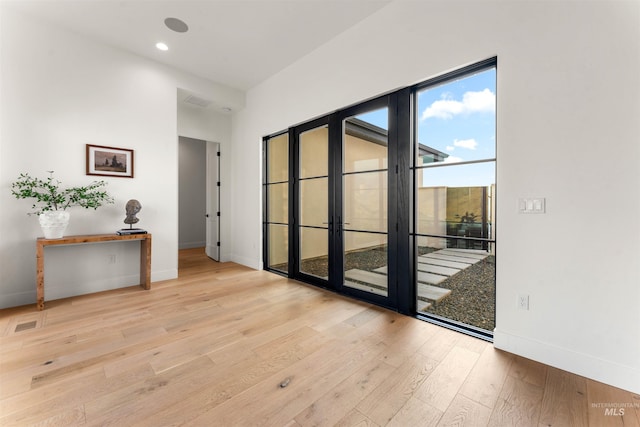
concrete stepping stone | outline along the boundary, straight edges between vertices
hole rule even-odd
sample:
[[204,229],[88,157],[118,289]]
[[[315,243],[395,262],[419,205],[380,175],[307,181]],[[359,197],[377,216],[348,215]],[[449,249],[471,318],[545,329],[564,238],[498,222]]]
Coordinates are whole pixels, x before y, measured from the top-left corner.
[[449,276],[451,276],[461,271],[461,269],[452,268],[435,265],[423,263],[418,263],[417,268],[420,271],[428,272],[433,273]]
[[[417,268],[419,272],[433,273],[448,277],[461,271],[461,269],[445,267],[441,266],[423,263],[419,263]],[[388,272],[388,267],[384,266],[374,270],[375,272],[386,275]],[[439,277],[430,277],[434,281],[429,281],[429,283],[439,283],[443,280]],[[468,264],[463,264],[465,268],[469,266]],[[426,278],[430,276],[422,276]]]
[[438,258],[431,257],[430,258],[428,254],[424,255],[418,257],[418,262],[423,263],[442,266],[454,268],[462,270],[468,268],[471,264],[445,260]]
[[436,303],[443,299],[451,293],[451,290],[437,287],[429,285],[422,283],[418,283],[417,292],[418,297],[422,297],[430,300]]
[[387,284],[388,281],[387,276],[367,271],[357,269],[353,269],[345,272],[345,278],[367,283],[375,285],[386,289],[388,285]]
[[418,271],[417,274],[417,281],[420,282],[431,284],[438,284],[442,282],[448,278],[448,276],[445,276],[426,272]]
[[383,296],[387,296],[387,291],[379,288],[375,287],[368,286],[363,284],[349,281],[344,281],[344,285],[348,287],[362,290],[371,293],[377,294]]
[[434,252],[424,255],[429,258],[441,259],[444,260],[467,264],[467,267],[472,264],[474,264],[480,261],[479,259],[464,257],[453,255],[442,254],[438,252]]
[[471,258],[481,260],[487,257],[488,255],[487,253],[467,252],[465,250],[455,249],[444,249],[436,252],[435,253],[447,255],[458,256],[465,258]]
[[428,302],[418,299],[417,302],[417,307],[416,307],[418,312],[425,311],[429,308],[430,308],[432,304]]
[[482,249],[472,249],[452,248],[443,248],[442,251],[453,251],[463,253],[467,253],[478,254],[488,256],[489,254],[490,253],[486,250]]

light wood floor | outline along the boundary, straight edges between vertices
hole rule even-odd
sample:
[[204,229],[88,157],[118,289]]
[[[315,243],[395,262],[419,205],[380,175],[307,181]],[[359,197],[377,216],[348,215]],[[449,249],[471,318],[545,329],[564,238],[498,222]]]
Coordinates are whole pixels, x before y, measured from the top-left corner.
[[[150,292],[137,287],[48,302],[45,311],[36,312],[35,305],[0,311],[0,425],[86,425],[303,426],[308,425],[377,426],[488,425],[511,426],[640,426],[640,396],[493,349],[491,344],[370,305],[348,299],[262,271],[255,271],[230,263],[218,264],[206,258],[200,249],[181,252],[179,279],[154,284]],[[624,405],[624,416],[612,415],[610,405]]]

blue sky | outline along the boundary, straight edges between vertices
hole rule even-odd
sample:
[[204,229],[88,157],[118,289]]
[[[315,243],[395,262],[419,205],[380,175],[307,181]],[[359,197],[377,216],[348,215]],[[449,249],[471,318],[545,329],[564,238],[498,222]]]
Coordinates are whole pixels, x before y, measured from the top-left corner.
[[[418,141],[422,144],[436,149],[449,155],[445,162],[453,163],[491,158],[495,158],[495,115],[496,73],[494,68],[464,78],[429,88],[418,93],[417,117]],[[425,170],[423,186],[445,185],[450,186],[465,186],[488,185],[495,183],[494,170],[494,163],[429,169]],[[388,121],[386,109],[361,115],[357,117],[386,129]]]
[[424,90],[418,94],[418,141],[423,144],[449,154],[448,162],[465,161],[490,158],[495,158],[495,68],[468,77]]

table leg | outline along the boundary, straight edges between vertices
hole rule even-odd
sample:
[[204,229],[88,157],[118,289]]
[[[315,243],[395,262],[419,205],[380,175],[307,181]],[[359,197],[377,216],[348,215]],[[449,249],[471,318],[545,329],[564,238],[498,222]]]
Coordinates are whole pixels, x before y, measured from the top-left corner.
[[147,235],[146,238],[141,240],[140,247],[140,283],[143,288],[147,290],[151,289],[151,235]]
[[37,309],[40,311],[44,309],[44,249],[43,245],[39,241],[36,246],[37,272],[36,277],[37,283],[36,282],[37,303]]

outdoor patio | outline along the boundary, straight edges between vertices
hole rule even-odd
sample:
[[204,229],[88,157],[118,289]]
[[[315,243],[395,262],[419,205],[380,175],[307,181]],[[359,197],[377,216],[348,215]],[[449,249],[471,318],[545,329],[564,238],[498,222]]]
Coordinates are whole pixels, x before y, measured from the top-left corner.
[[[495,256],[486,251],[477,249],[443,248],[424,247],[418,247],[417,270],[417,311],[443,317],[480,328],[491,332],[495,325]],[[387,295],[387,259],[386,246],[345,253],[345,285],[380,295]],[[328,265],[326,256],[302,261],[301,269],[304,273],[327,278]]]

